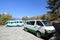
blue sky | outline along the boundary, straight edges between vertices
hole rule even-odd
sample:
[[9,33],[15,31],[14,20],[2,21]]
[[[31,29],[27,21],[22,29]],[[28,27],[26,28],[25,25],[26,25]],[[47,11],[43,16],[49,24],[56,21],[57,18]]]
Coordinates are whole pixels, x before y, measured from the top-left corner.
[[0,13],[7,12],[11,14],[14,18],[22,18],[24,16],[29,16],[30,17],[42,15],[47,13],[47,7],[46,9],[47,4],[46,0],[0,0]]

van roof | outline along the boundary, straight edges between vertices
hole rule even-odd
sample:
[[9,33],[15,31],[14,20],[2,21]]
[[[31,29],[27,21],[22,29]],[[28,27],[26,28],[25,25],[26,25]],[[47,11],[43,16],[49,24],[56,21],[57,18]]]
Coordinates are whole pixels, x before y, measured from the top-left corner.
[[24,21],[22,20],[9,20],[6,22],[11,22],[20,21]]
[[46,20],[26,20],[29,21],[48,21]]

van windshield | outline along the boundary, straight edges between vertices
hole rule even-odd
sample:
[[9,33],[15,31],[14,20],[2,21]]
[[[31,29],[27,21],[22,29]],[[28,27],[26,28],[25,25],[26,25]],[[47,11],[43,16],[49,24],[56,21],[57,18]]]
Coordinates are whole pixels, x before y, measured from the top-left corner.
[[52,26],[52,23],[48,21],[43,21],[44,25],[47,26]]

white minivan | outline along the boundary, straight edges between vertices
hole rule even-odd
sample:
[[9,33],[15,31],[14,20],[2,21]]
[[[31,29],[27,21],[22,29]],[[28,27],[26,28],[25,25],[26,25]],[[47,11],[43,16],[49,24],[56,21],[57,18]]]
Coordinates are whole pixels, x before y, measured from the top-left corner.
[[40,38],[41,36],[46,37],[53,36],[54,33],[55,35],[55,28],[51,25],[53,24],[48,21],[44,20],[28,20],[25,25],[24,30],[27,31],[37,34],[35,35]]

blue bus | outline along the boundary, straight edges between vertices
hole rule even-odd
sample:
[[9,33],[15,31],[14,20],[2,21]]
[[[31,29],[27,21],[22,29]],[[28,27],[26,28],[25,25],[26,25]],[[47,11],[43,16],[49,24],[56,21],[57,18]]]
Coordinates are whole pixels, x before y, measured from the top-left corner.
[[11,20],[6,22],[6,26],[24,26],[24,22],[21,20]]

